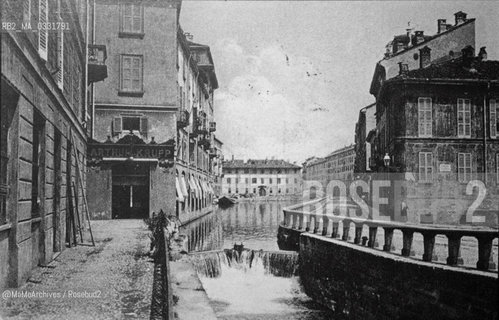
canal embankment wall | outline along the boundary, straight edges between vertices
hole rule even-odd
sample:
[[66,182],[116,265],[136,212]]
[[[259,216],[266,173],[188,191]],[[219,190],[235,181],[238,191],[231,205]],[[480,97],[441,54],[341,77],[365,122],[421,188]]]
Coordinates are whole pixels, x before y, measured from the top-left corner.
[[498,314],[497,299],[497,274],[478,270],[470,270],[416,260],[365,247],[339,240],[302,232],[281,226],[278,233],[282,239],[287,239],[289,247],[296,247],[296,237],[299,232],[299,268],[300,280],[306,293],[316,301],[336,312],[340,318],[358,319],[497,319]]

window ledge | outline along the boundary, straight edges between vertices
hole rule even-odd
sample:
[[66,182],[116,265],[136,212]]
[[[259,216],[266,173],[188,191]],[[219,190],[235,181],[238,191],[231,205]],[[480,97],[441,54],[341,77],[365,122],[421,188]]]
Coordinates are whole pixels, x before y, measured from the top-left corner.
[[128,38],[139,39],[143,39],[145,35],[144,33],[126,32],[119,32],[118,36],[120,37],[118,38]]
[[144,91],[123,91],[119,90],[118,92],[118,96],[122,96],[137,97],[143,97],[144,93]]
[[9,224],[0,225],[0,232],[4,231],[9,230],[12,228],[12,224],[11,223],[7,223]]

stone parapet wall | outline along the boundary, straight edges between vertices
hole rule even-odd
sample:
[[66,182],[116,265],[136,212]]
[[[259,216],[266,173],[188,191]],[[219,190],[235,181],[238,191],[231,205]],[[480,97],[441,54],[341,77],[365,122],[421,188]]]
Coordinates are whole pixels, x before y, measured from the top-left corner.
[[304,233],[300,235],[300,279],[306,293],[316,301],[335,311],[339,318],[344,317],[351,319],[496,319],[498,315],[497,298],[497,274],[473,270],[465,270],[447,266],[418,261],[378,251],[333,239],[322,238],[316,235]]

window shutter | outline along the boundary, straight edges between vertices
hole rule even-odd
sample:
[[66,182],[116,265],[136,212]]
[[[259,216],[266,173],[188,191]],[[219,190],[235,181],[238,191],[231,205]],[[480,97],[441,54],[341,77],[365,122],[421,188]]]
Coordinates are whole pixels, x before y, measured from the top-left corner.
[[48,21],[48,0],[39,0],[39,23],[41,23],[42,24],[42,29],[41,27],[38,31],[39,36],[38,39],[38,50],[41,58],[45,60],[47,60],[47,49],[48,35],[47,30],[43,25],[47,23]]
[[56,75],[56,83],[57,81],[58,86],[62,91],[63,87],[63,82],[64,62],[64,57],[63,59],[64,51],[64,33],[61,29],[58,33],[58,42],[57,40],[58,45],[57,50],[58,66],[58,71]]
[[116,135],[121,133],[122,131],[122,118],[120,117],[115,117],[113,121],[113,133]]
[[146,117],[141,117],[140,120],[140,133],[143,135],[147,135],[148,129],[148,118]]
[[490,134],[491,138],[496,138],[497,136],[497,111],[496,113],[497,105],[496,100],[490,100],[489,106],[490,116]]

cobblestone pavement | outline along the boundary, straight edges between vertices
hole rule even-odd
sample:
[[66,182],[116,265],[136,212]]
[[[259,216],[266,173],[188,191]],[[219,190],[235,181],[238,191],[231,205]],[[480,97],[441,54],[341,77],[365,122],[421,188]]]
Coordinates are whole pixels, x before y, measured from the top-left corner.
[[[16,289],[9,289],[10,298],[5,296],[5,290],[0,301],[0,319],[149,319],[153,277],[153,262],[148,256],[150,242],[147,228],[142,220],[107,220],[105,221],[93,221],[92,225],[96,246],[80,246],[65,249],[48,267],[38,267],[25,285]],[[37,295],[39,297],[18,297],[22,294]]]

